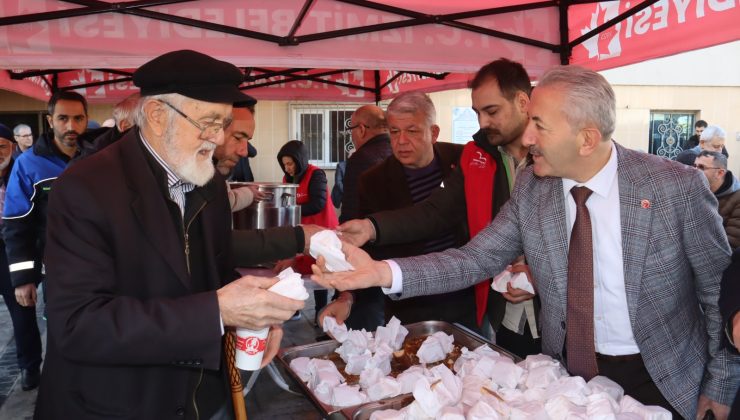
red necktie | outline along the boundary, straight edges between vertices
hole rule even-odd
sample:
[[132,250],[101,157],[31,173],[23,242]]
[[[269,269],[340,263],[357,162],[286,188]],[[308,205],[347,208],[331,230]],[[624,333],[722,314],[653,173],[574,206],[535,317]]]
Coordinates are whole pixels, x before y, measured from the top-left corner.
[[587,381],[598,374],[594,342],[594,315],[593,311],[594,293],[592,232],[589,212],[585,203],[593,191],[585,187],[572,187],[571,192],[576,204],[576,216],[571,235],[568,254],[567,318],[566,344],[568,369],[571,374],[581,376]]

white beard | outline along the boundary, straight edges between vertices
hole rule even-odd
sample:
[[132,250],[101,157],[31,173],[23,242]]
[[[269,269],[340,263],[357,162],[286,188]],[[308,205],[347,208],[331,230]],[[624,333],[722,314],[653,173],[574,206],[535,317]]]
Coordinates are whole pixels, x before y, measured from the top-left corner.
[[[213,153],[217,145],[207,141],[203,141],[201,146],[196,153],[192,155],[188,155],[177,147],[177,140],[178,134],[175,127],[170,126],[164,142],[164,150],[172,169],[182,180],[199,186],[203,186],[211,180],[216,172],[212,160]],[[204,150],[209,151],[208,157],[204,159],[198,154]]]

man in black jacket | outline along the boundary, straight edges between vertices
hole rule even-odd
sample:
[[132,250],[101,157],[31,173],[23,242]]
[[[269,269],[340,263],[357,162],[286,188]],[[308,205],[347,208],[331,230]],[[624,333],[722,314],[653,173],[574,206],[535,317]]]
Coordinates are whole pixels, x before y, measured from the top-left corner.
[[388,128],[382,108],[372,105],[366,105],[357,109],[351,116],[349,128],[356,151],[347,159],[343,183],[343,192],[339,219],[340,223],[359,217],[358,210],[359,201],[358,194],[360,176],[371,167],[381,162],[391,155],[390,139],[388,133]]

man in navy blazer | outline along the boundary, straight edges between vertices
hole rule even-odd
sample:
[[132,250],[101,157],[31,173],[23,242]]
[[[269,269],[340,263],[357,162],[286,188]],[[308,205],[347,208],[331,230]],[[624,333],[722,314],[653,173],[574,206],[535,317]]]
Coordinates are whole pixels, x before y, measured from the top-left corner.
[[730,259],[730,249],[716,207],[716,201],[701,173],[692,168],[654,156],[627,149],[610,140],[615,128],[615,94],[605,79],[596,72],[568,65],[548,71],[534,90],[529,109],[530,120],[524,139],[535,160],[519,177],[511,197],[492,223],[462,248],[412,258],[375,262],[360,250],[346,244],[344,249],[355,268],[355,272],[324,274],[315,269],[315,278],[339,290],[373,286],[385,287],[385,292],[401,298],[440,293],[470,286],[503,270],[509,262],[524,252],[542,303],[542,351],[565,362],[569,238],[577,209],[569,188],[582,185],[593,191],[586,202],[592,222],[594,303],[593,307],[594,345],[599,373],[617,381],[628,394],[647,404],[658,404],[685,418],[702,418],[709,408],[717,418],[726,418],[740,379],[740,360],[720,346],[721,320],[717,304],[722,273]]

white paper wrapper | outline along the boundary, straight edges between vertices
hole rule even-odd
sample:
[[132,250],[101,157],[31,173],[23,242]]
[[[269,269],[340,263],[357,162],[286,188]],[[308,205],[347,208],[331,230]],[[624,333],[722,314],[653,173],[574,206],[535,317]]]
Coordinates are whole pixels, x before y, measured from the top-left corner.
[[493,388],[489,386],[489,380],[485,378],[471,374],[466,376],[462,379],[463,387],[461,395],[461,402],[468,406],[474,406],[480,399],[483,391],[483,387],[487,387],[495,392],[497,388],[494,384]]
[[418,380],[425,377],[424,370],[421,366],[413,366],[408,369],[400,374],[396,378],[399,383],[401,388],[400,393],[404,394],[413,392],[414,386]]
[[504,419],[508,419],[511,412],[511,408],[506,403],[491,395],[483,395],[479,401],[475,405],[471,407],[467,414],[467,420],[473,420]]
[[310,378],[309,366],[310,359],[307,357],[299,357],[291,360],[290,365],[291,369],[296,373],[303,382],[308,382]]
[[558,361],[547,355],[541,354],[535,355],[528,355],[524,361],[517,363],[522,367],[527,370],[529,370],[543,366],[560,366],[560,363]]
[[408,330],[402,326],[400,321],[394,315],[389,321],[386,326],[381,326],[376,329],[375,336],[375,340],[376,346],[382,343],[386,344],[395,351],[401,348],[404,340],[408,333]]
[[360,373],[360,377],[359,381],[362,388],[366,390],[376,383],[380,381],[380,379],[386,376],[381,370],[376,367],[368,367]]
[[413,391],[415,402],[426,416],[429,417],[434,418],[443,406],[431,388],[431,384],[427,378],[420,378],[417,382]]
[[304,282],[300,274],[294,272],[291,268],[287,268],[277,275],[280,280],[268,289],[271,292],[290,298],[300,300],[306,300],[309,296],[309,295],[304,285]]
[[527,388],[546,388],[553,382],[558,380],[562,375],[561,368],[556,365],[554,366],[541,366],[528,370],[524,384]]
[[368,364],[368,362],[371,358],[372,354],[369,350],[365,350],[365,352],[361,354],[352,354],[348,356],[348,360],[345,369],[346,372],[353,375],[358,375],[365,369]]
[[404,414],[402,411],[391,409],[386,410],[381,410],[371,413],[370,420],[404,420],[405,418]]
[[367,395],[370,401],[376,401],[384,398],[388,398],[400,395],[401,387],[397,380],[391,377],[385,376],[367,389]]
[[604,392],[610,395],[615,402],[620,402],[624,394],[624,389],[620,385],[608,378],[604,376],[597,376],[589,380],[588,385],[592,393]]
[[667,410],[658,406],[646,406],[628,395],[625,395],[620,402],[620,409],[622,413],[631,413],[639,415],[642,418],[646,420],[668,420],[672,418],[672,414]]
[[586,413],[589,419],[598,420],[614,420],[616,415],[620,410],[620,406],[610,395],[604,392],[599,392],[597,393],[593,393],[588,396],[588,403],[586,407]]
[[327,404],[332,404],[332,389],[344,382],[344,378],[339,372],[333,362],[328,360],[316,359],[311,359],[308,365],[309,373],[309,379],[308,384],[309,388],[313,390],[317,397],[323,402]]
[[411,420],[433,420],[434,417],[428,415],[417,401],[412,402],[412,403],[401,410],[404,414],[404,419]]
[[516,388],[524,372],[522,368],[513,363],[511,359],[501,356],[493,358],[496,362],[491,371],[491,379],[502,388]]
[[549,417],[553,420],[563,420],[577,418],[586,418],[586,408],[575,404],[565,397],[561,395],[557,395],[545,403],[545,409]]
[[443,364],[441,364],[429,369],[429,373],[433,376],[433,381],[431,387],[432,392],[436,395],[437,399],[443,407],[457,405],[461,399],[463,384],[461,379],[455,376],[456,375]]
[[385,344],[380,344],[382,345],[377,346],[373,355],[367,362],[367,367],[374,367],[379,369],[384,375],[388,375],[391,373],[391,369],[392,349]]
[[545,409],[543,402],[539,401],[526,402],[517,404],[511,406],[510,420],[550,420]]
[[323,230],[311,236],[310,241],[310,247],[309,252],[312,257],[317,258],[321,255],[326,259],[326,269],[332,272],[337,272],[354,270],[354,268],[346,259],[344,254],[341,249],[341,242],[334,231],[328,230]]
[[454,337],[441,331],[439,331],[434,333],[425,340],[420,347],[417,352],[420,363],[433,363],[444,359],[446,356],[453,348]]
[[340,347],[336,351],[345,362],[348,362],[348,357],[351,355],[363,354],[367,350],[371,348],[372,342],[372,333],[366,332],[364,329],[359,331],[353,330],[348,331],[347,337]]
[[459,406],[451,406],[443,407],[438,414],[435,420],[465,420],[464,411],[462,407],[458,405]]
[[348,407],[368,402],[367,396],[359,388],[359,386],[353,386],[342,384],[333,389],[331,400],[331,405],[338,407]]
[[339,325],[334,317],[326,316],[323,321],[323,331],[331,336],[340,343],[346,341],[348,334],[348,330],[346,324]]
[[557,396],[562,396],[580,406],[585,406],[587,403],[587,397],[590,393],[590,389],[586,384],[584,378],[577,376],[571,377],[562,377],[550,384],[545,393],[550,400]]
[[513,288],[524,290],[534,295],[535,292],[525,273],[521,272],[517,273],[512,273],[506,270],[495,276],[492,282],[491,288],[499,292],[503,293],[508,291],[507,284],[511,284]]

